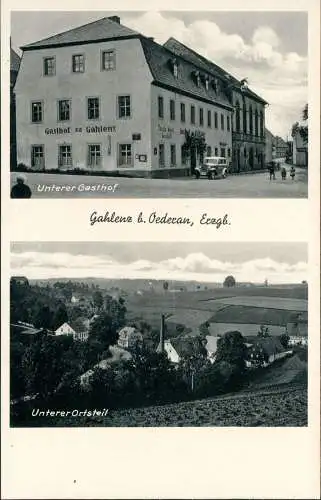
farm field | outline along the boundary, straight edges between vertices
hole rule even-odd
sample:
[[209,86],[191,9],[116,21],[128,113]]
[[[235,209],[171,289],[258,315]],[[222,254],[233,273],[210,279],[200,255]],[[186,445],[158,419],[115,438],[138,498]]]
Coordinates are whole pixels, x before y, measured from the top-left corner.
[[307,287],[300,285],[289,286],[257,287],[249,286],[185,292],[144,294],[140,296],[130,296],[127,301],[128,317],[131,320],[141,319],[147,322],[154,328],[159,328],[161,313],[166,314],[169,330],[175,332],[175,324],[185,325],[186,329],[193,334],[198,331],[199,326],[207,321],[210,323],[210,334],[215,335],[231,330],[239,330],[245,335],[252,335],[257,333],[258,327],[263,324],[269,326],[271,335],[278,335],[282,334],[287,323],[292,321],[297,314],[307,311]]
[[296,384],[277,387],[266,388],[251,392],[244,392],[206,399],[159,406],[153,406],[140,408],[113,410],[106,417],[90,418],[80,417],[68,419],[57,419],[51,424],[56,426],[117,427],[220,427],[226,426],[233,427],[250,427],[307,426],[307,390],[304,384]]
[[[261,324],[249,323],[218,323],[210,323],[209,329],[210,335],[217,336],[222,335],[229,331],[239,331],[244,336],[256,335],[260,329]],[[269,325],[269,335],[273,336],[277,336],[281,335],[285,333],[285,326]]]
[[263,307],[269,309],[279,309],[292,311],[296,311],[307,312],[307,301],[303,299],[283,298],[270,297],[262,296],[235,296],[235,297],[215,299],[206,302],[214,303],[218,301],[222,304],[233,305],[247,306],[254,307]]
[[213,315],[209,321],[212,323],[252,323],[257,324],[285,326],[287,323],[292,321],[295,316],[295,312],[291,310],[291,311],[279,309],[273,309],[261,307],[250,307],[235,305],[231,305],[219,311]]

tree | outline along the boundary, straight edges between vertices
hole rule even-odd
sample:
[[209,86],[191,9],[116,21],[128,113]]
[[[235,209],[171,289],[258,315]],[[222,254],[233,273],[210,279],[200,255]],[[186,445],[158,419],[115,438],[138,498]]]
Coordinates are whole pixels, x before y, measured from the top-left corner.
[[227,333],[217,341],[217,350],[216,354],[215,363],[218,363],[224,361],[232,365],[237,366],[242,372],[245,367],[245,361],[247,349],[246,350],[245,339],[239,331],[231,331]]
[[262,338],[270,336],[269,335],[269,328],[264,325],[261,325],[259,330],[257,336]]
[[202,161],[207,147],[205,133],[198,131],[192,132],[189,130],[185,130],[185,141],[182,147],[185,158],[189,158],[193,151],[200,159]]
[[53,317],[52,326],[53,330],[55,330],[69,320],[67,310],[65,306],[66,305],[61,304],[57,309],[54,314]]
[[104,301],[102,293],[100,290],[95,290],[93,293],[93,303],[95,307],[99,310],[102,308]]
[[41,306],[36,310],[34,318],[34,325],[38,328],[52,329],[53,319],[53,311],[48,307],[50,306],[44,305],[46,306]]
[[104,312],[97,317],[92,323],[90,329],[89,335],[89,339],[94,339],[99,341],[106,350],[109,346],[115,344],[118,338],[118,331],[120,326],[118,320],[117,316],[113,316],[107,312]]
[[290,337],[288,337],[290,336],[284,333],[280,337],[280,342],[284,348],[288,348],[289,344]]
[[169,287],[169,284],[166,280],[163,284],[163,288],[166,292],[167,291]]
[[236,286],[236,281],[234,277],[230,275],[231,276],[227,276],[224,281],[223,284],[224,287],[232,287]]

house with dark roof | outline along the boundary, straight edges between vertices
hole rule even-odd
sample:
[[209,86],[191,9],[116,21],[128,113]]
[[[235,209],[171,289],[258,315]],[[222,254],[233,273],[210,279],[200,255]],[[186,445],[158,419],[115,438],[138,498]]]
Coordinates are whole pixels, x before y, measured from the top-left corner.
[[86,318],[80,317],[73,321],[66,322],[61,325],[55,331],[55,335],[62,335],[73,336],[74,340],[83,341],[88,340],[89,335],[89,331],[90,321]]
[[265,167],[265,107],[268,103],[256,93],[250,89],[246,78],[239,80],[217,65],[194,51],[172,37],[163,45],[179,57],[192,62],[200,67],[210,79],[214,79],[217,85],[227,97],[234,110],[232,124],[232,147],[233,151],[232,164],[232,171],[237,172],[261,169]]
[[279,337],[268,336],[266,337],[250,336],[246,338],[246,346],[247,348],[246,365],[249,368],[256,368],[261,366],[265,367],[271,364],[277,360],[281,359],[289,355],[293,352],[291,348],[285,348],[281,343]]
[[169,360],[173,363],[178,363],[184,359],[195,357],[207,357],[207,351],[205,348],[203,339],[199,336],[197,337],[184,336],[169,339],[165,339],[163,344],[163,346],[161,340],[155,352],[161,353],[162,351],[166,353]]
[[[171,39],[163,45],[122,25],[118,16],[111,16],[70,30],[24,46],[19,73],[16,85],[18,161],[35,170],[57,169],[67,171],[75,169],[126,174],[130,176],[163,177],[191,175],[204,156],[225,156],[232,162],[232,129],[239,134],[248,134],[255,146],[252,157],[249,149],[250,167],[256,169],[260,145],[263,140],[264,109],[265,101],[222,69]],[[240,111],[234,112],[237,103],[233,96],[234,88],[237,95],[242,96],[241,104],[255,102],[248,125],[240,131]]]

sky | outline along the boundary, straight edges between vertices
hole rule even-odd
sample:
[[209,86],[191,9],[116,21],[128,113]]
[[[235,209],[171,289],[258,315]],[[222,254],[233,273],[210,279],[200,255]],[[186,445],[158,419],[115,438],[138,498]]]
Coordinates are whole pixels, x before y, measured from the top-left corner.
[[30,279],[63,278],[83,278],[90,277],[116,279],[141,279],[180,280],[204,282],[222,282],[227,275],[231,274],[238,280],[262,284],[266,278],[271,283],[299,283],[307,278],[307,245],[303,243],[201,243],[150,243],[146,242],[126,243],[48,242],[44,243],[26,242],[13,242],[11,246],[11,275],[23,275]]
[[11,29],[12,47],[17,50],[24,45],[103,17],[113,15],[119,15],[121,23],[145,35],[154,37],[157,42],[163,43],[172,36],[224,68],[239,79],[246,77],[251,88],[265,99],[269,104],[266,110],[266,125],[274,135],[279,135],[286,138],[290,131],[293,123],[301,120],[302,109],[308,98],[307,82],[308,60],[307,33],[307,12],[223,12],[207,11],[183,12],[173,11],[159,12],[155,11],[147,12],[103,12],[99,11],[91,12],[38,12],[13,12]]

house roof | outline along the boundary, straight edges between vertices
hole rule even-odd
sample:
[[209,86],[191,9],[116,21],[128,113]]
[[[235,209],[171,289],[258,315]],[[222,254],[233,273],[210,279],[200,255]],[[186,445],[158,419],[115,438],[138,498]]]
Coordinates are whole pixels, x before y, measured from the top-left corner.
[[29,50],[62,46],[84,44],[96,42],[110,39],[134,37],[138,35],[138,33],[120,24],[111,18],[105,17],[98,20],[43,39],[21,47],[22,50]]
[[[216,93],[213,87],[210,84],[207,91],[203,82],[198,86],[196,80],[193,76],[192,73],[200,70],[200,66],[196,64],[191,60],[183,59],[179,57],[167,47],[159,44],[149,38],[141,36],[140,38],[144,53],[155,83],[166,88],[176,90],[202,99],[208,102],[219,104],[232,109],[232,107],[226,96],[223,92]],[[178,77],[175,77],[171,66],[172,59],[176,59],[178,66]]]
[[20,65],[21,59],[19,55],[11,48],[10,51],[10,71],[13,71],[18,72]]
[[89,328],[89,321],[87,318],[83,317],[79,317],[72,321],[68,322],[67,322],[72,329],[77,333],[80,333],[87,332]]
[[269,355],[283,352],[286,350],[282,345],[279,338],[275,336],[262,337],[252,336],[246,338],[248,344],[249,342],[253,346],[255,345],[263,349],[265,353]]
[[201,337],[176,337],[168,340],[172,345],[180,357],[189,357],[195,355],[202,355],[206,354],[204,351],[204,346],[200,338]]
[[119,332],[119,336],[122,335],[128,335],[128,336],[135,333],[140,333],[137,328],[129,326],[124,326]]
[[[194,63],[194,64],[210,74],[222,79],[226,82],[230,82],[235,89],[241,90],[241,82],[222,68],[194,51],[174,38],[172,37],[163,45],[170,50],[178,56],[179,56]],[[267,104],[267,102],[250,89],[248,87],[243,93],[264,104]]]

